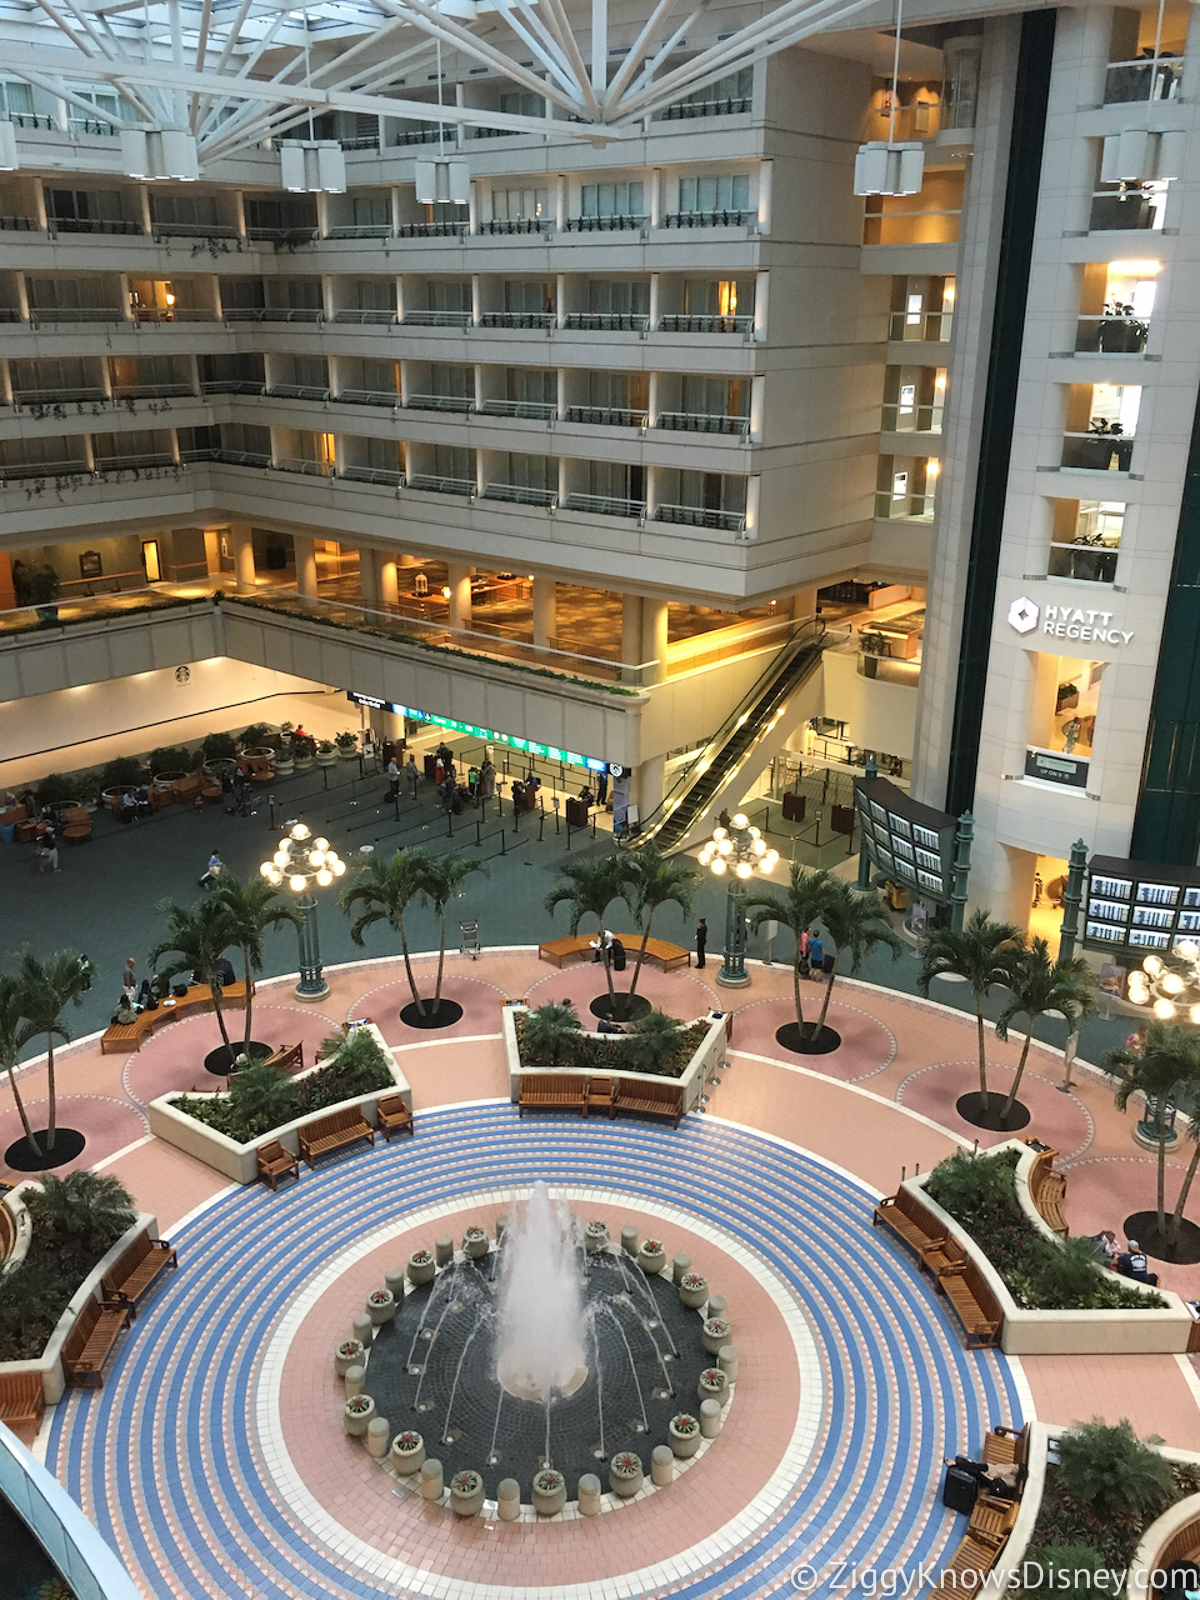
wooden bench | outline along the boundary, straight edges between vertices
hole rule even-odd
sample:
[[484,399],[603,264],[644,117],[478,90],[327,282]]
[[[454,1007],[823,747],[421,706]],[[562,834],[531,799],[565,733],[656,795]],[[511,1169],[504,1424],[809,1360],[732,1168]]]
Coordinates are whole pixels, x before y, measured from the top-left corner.
[[632,1111],[669,1118],[676,1129],[683,1114],[682,1088],[679,1082],[649,1078],[635,1082],[629,1078],[621,1078],[617,1085],[614,1103],[618,1111]]
[[374,1144],[374,1130],[365,1119],[360,1107],[349,1107],[319,1118],[297,1130],[301,1156],[312,1170],[317,1157],[364,1139]]
[[1200,1561],[1200,1517],[1194,1517],[1173,1535],[1161,1552],[1147,1563],[1151,1571],[1168,1569],[1173,1563],[1188,1563]]
[[990,1466],[1025,1465],[1027,1453],[1028,1427],[1017,1430],[995,1423],[985,1435],[982,1456],[985,1463]]
[[298,1074],[304,1070],[303,1059],[303,1042],[289,1047],[281,1047],[268,1056],[256,1061],[256,1065],[276,1068],[290,1075]]
[[406,1131],[413,1137],[415,1133],[413,1114],[401,1094],[381,1098],[377,1103],[377,1125],[384,1133],[385,1141],[389,1142],[393,1133]]
[[[538,946],[538,957],[560,968],[569,961],[580,959],[591,959],[594,955],[593,942],[597,936],[592,934],[571,936],[544,942]],[[660,966],[664,972],[691,965],[691,952],[687,949],[652,936],[647,942],[646,960]],[[634,962],[641,943],[641,934],[617,934],[626,951],[628,962]]]
[[15,1431],[26,1427],[36,1433],[40,1425],[45,1406],[42,1376],[38,1373],[0,1374],[0,1419]]
[[998,1543],[968,1533],[963,1539],[948,1564],[941,1568],[940,1581],[927,1592],[930,1600],[970,1600],[982,1587],[1000,1554],[1007,1536]]
[[895,1196],[883,1198],[874,1210],[873,1223],[876,1227],[882,1222],[915,1251],[923,1262],[927,1254],[947,1244],[947,1235],[943,1226],[912,1191],[901,1187]]
[[949,1268],[938,1277],[938,1284],[962,1324],[968,1346],[995,1346],[1003,1321],[1002,1313],[979,1267],[972,1261],[965,1261],[959,1266]]
[[194,772],[173,781],[171,787],[173,799],[179,803],[187,803],[193,801],[195,797],[201,794],[204,786],[204,778],[200,772]]
[[62,1361],[67,1385],[102,1388],[102,1370],[120,1333],[132,1323],[133,1311],[129,1305],[103,1303],[91,1298],[81,1311],[63,1346]]
[[1029,1174],[1029,1192],[1033,1205],[1047,1225],[1055,1232],[1064,1237],[1070,1234],[1063,1212],[1066,1188],[1066,1178],[1053,1170],[1053,1161],[1057,1151],[1045,1150],[1038,1154]]
[[102,1279],[102,1293],[106,1301],[127,1306],[133,1311],[167,1267],[177,1268],[177,1252],[168,1240],[151,1238],[148,1234],[142,1234],[125,1250],[114,1266]]
[[921,1265],[931,1273],[935,1280],[935,1285],[940,1289],[940,1279],[942,1274],[959,1267],[966,1259],[965,1252],[960,1242],[952,1237],[947,1237],[922,1252]]
[[1007,1499],[985,1492],[979,1492],[968,1521],[967,1534],[980,1540],[1001,1545],[1006,1542],[1018,1515],[1020,1504],[1019,1499]]
[[[157,1009],[139,1013],[134,1022],[126,1025],[110,1024],[101,1036],[101,1054],[139,1050],[143,1038],[158,1027],[189,1011],[210,1008],[213,1004],[212,990],[208,985],[192,985],[185,996],[160,1000]],[[222,986],[222,1003],[244,1008],[246,997],[246,984],[241,980]],[[251,984],[251,996],[255,992]]]
[[91,816],[86,806],[66,807],[60,814],[61,831],[64,838],[76,842],[80,842],[91,837],[93,830]]
[[275,1192],[280,1178],[290,1174],[299,1179],[299,1164],[296,1156],[286,1149],[279,1140],[273,1140],[260,1147],[257,1152],[257,1175]]
[[572,1073],[535,1073],[523,1072],[519,1079],[518,1112],[520,1118],[527,1107],[536,1110],[561,1109],[577,1111],[586,1116],[588,1079]]

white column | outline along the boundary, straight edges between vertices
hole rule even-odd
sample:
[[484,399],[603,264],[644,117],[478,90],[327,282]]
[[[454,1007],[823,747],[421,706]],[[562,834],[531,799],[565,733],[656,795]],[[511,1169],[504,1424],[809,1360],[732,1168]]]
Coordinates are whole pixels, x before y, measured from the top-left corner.
[[472,567],[458,564],[450,564],[448,568],[449,606],[449,624],[452,629],[470,630],[472,623],[471,586]]
[[568,182],[566,174],[558,174],[554,181],[555,227],[558,232],[566,231],[568,216]]
[[658,326],[660,315],[660,276],[657,272],[650,275],[648,321],[650,330],[655,330]]
[[141,225],[144,234],[149,235],[153,233],[153,225],[148,187],[143,184],[138,186],[138,198],[140,210]]
[[651,170],[650,193],[650,227],[655,228],[661,227],[663,175],[661,168],[656,167]]
[[648,376],[647,427],[652,428],[656,426],[659,408],[659,398],[660,376],[657,371],[652,371]]
[[396,556],[379,552],[379,599],[381,606],[385,608],[398,606],[399,594]]
[[393,185],[390,190],[391,206],[391,227],[393,235],[399,236],[402,224],[401,192],[398,185]]
[[622,597],[622,647],[621,656],[624,663],[631,666],[639,664],[642,660],[642,632],[643,602],[640,596],[625,593]]
[[12,389],[11,376],[8,359],[0,360],[0,399],[6,405],[12,404]]
[[479,203],[478,186],[476,182],[471,181],[468,188],[468,230],[470,235],[476,235],[479,230]]
[[663,793],[665,759],[662,755],[643,761],[636,770],[635,777],[636,799],[639,809],[639,818],[643,823],[662,801]]
[[303,597],[314,598],[318,595],[317,565],[315,555],[315,542],[312,538],[296,534],[293,540],[296,577],[298,594]]
[[208,576],[219,576],[221,572],[220,543],[220,529],[216,527],[205,527],[203,531],[206,572]]
[[817,591],[815,587],[798,589],[793,595],[792,608],[793,618],[798,621],[815,618],[817,603]]
[[752,443],[762,443],[763,422],[765,403],[765,377],[761,375],[754,375],[751,380],[750,410],[749,419],[749,437]]
[[645,682],[660,682],[666,677],[668,641],[668,602],[647,597],[643,600],[642,647],[642,662],[655,664],[646,668]]
[[361,546],[359,550],[360,580],[363,607],[369,609],[377,609],[379,604],[378,555],[376,551]]
[[747,479],[747,492],[744,537],[747,541],[757,539],[760,515],[761,475],[754,474]]
[[559,273],[557,277],[555,295],[556,323],[557,327],[566,327],[567,314],[567,289],[568,281],[566,273]]
[[556,580],[552,577],[535,575],[533,581],[533,625],[535,646],[546,647],[551,646],[556,635]]
[[234,522],[229,524],[235,565],[235,578],[238,585],[244,588],[253,588],[256,584],[256,573],[251,528],[248,523]]
[[478,326],[480,322],[482,309],[481,302],[481,276],[477,273],[472,275],[471,281],[472,289],[472,324]]
[[239,238],[244,239],[246,235],[244,196],[240,190],[235,190],[232,194],[235,230]]
[[753,330],[754,338],[758,343],[766,339],[768,303],[769,272],[764,271],[757,274]]
[[765,234],[770,232],[773,183],[773,162],[768,160],[761,163],[759,170],[757,224],[759,233]]

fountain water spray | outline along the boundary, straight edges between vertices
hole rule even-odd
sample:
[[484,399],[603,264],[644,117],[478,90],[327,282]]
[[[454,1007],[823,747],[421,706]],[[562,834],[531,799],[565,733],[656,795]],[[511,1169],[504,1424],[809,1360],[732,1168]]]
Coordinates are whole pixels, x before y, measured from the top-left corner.
[[585,1313],[578,1261],[575,1222],[565,1204],[552,1201],[544,1181],[537,1183],[522,1215],[506,1228],[500,1268],[499,1311],[496,1369],[501,1386],[516,1397],[546,1402],[553,1392],[572,1394],[586,1378]]

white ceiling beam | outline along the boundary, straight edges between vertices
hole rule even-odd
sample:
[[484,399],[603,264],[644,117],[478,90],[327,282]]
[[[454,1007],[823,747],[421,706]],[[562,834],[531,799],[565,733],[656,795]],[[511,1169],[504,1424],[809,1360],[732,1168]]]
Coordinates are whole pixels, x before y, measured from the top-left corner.
[[618,101],[650,47],[658,32],[678,4],[678,0],[658,0],[627,56],[619,68],[609,87],[608,97]]
[[584,99],[585,107],[598,122],[601,116],[601,109],[589,76],[573,30],[561,0],[540,0],[546,10],[548,20],[566,51]]

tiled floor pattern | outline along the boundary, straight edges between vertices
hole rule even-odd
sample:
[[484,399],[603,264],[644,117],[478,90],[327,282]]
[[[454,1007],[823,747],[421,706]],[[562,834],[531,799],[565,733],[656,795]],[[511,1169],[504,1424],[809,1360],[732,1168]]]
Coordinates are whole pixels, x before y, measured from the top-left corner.
[[[1017,1372],[997,1353],[967,1352],[926,1281],[870,1223],[872,1196],[851,1176],[779,1140],[714,1118],[690,1119],[678,1133],[651,1125],[518,1120],[511,1105],[485,1102],[426,1114],[416,1139],[347,1156],[274,1196],[261,1189],[223,1194],[177,1233],[181,1269],[139,1318],[99,1394],[74,1393],[53,1420],[48,1459],[125,1558],[147,1594],[365,1597],[379,1594],[485,1596],[522,1594],[756,1596],[788,1591],[791,1567],[851,1558],[884,1566],[939,1557],[955,1529],[937,1498],[942,1454],[975,1446],[988,1421],[1020,1419]],[[784,1456],[786,1481],[761,1498],[778,1462],[753,1458],[771,1430],[753,1426],[755,1389],[793,1425],[809,1400],[797,1363],[777,1359],[778,1372],[748,1370],[724,1440],[670,1489],[593,1523],[508,1529],[483,1520],[464,1526],[442,1510],[397,1497],[390,1517],[378,1515],[378,1480],[363,1487],[364,1454],[327,1427],[330,1383],[314,1383],[308,1402],[324,1414],[315,1432],[297,1425],[294,1385],[282,1423],[296,1473],[327,1473],[331,1456],[344,1462],[324,1523],[298,1515],[267,1468],[280,1445],[257,1424],[263,1383],[287,1386],[288,1369],[263,1360],[273,1331],[311,1280],[340,1252],[430,1205],[458,1213],[483,1192],[525,1190],[536,1175],[565,1190],[620,1189],[632,1213],[678,1212],[719,1259],[723,1239],[771,1269],[781,1317],[801,1315],[820,1353],[824,1390],[812,1448]],[[731,1483],[762,1502],[732,1510]]]

